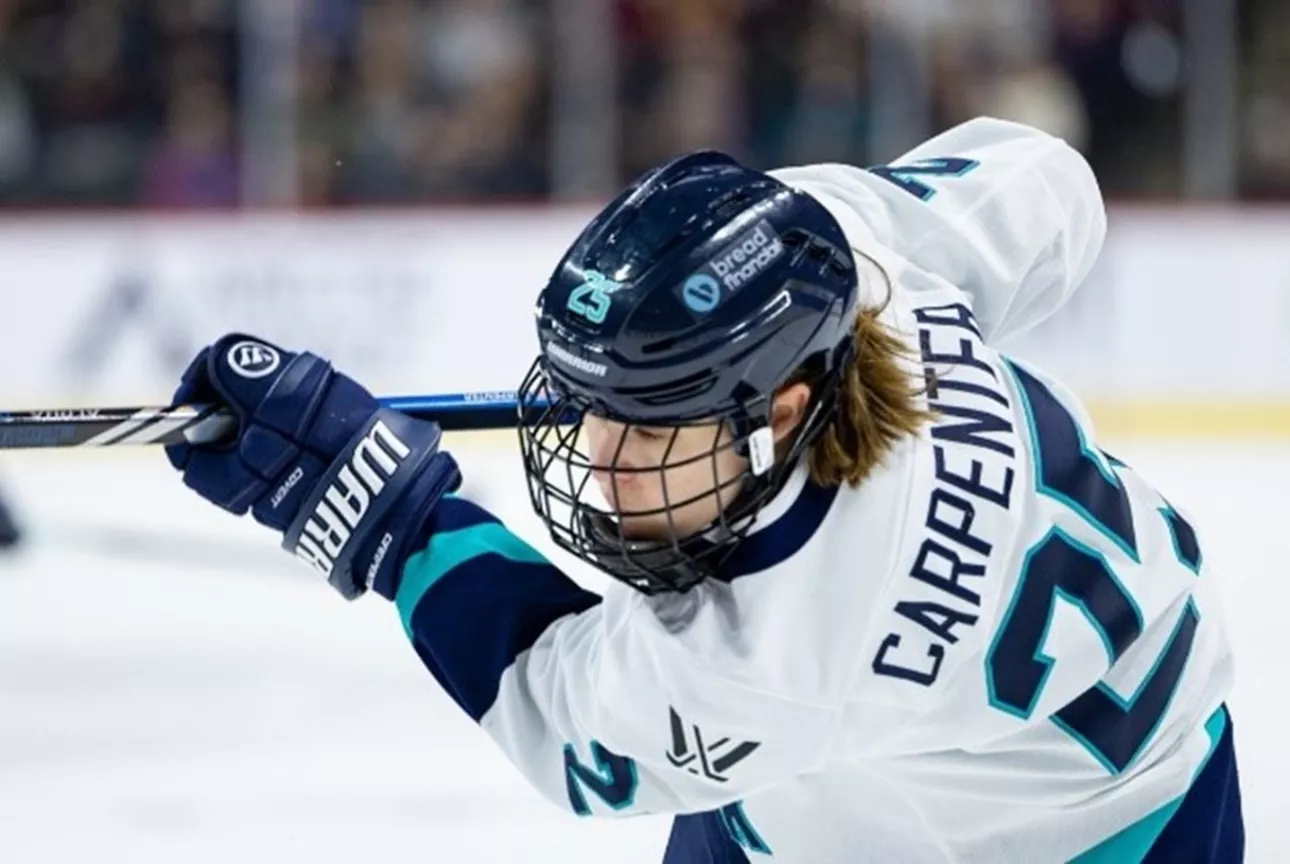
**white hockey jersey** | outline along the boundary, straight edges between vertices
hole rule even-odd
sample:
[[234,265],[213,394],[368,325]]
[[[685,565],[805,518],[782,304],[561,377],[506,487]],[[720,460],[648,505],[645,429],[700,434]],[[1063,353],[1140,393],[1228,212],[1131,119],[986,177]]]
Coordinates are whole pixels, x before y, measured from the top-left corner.
[[[774,172],[783,182],[814,195],[838,218],[858,256],[871,303],[893,291],[885,319],[908,339],[937,419],[917,438],[906,440],[858,489],[815,487],[801,469],[763,512],[733,571],[686,594],[648,598],[620,585],[600,597],[583,591],[480,508],[456,497],[437,508],[428,547],[407,559],[397,602],[407,632],[425,664],[543,795],[581,816],[680,813],[667,860],[903,863],[1138,861],[1207,758],[1221,730],[1232,671],[1222,614],[1197,533],[1179,508],[1132,469],[1097,449],[1089,419],[1074,396],[1041,372],[997,354],[991,344],[1032,326],[1061,306],[1088,273],[1104,239],[1106,215],[1094,177],[1081,157],[1062,142],[1024,126],[981,118],[954,128],[883,168],[814,165]],[[715,857],[705,831],[686,833],[687,819],[718,827],[740,857]]]

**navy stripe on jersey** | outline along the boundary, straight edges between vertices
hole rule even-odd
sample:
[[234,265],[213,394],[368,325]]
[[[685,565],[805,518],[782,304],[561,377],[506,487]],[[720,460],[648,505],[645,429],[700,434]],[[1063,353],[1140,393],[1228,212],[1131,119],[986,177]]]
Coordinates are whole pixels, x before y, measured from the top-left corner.
[[503,673],[555,620],[587,610],[600,602],[600,596],[584,590],[482,508],[462,499],[449,497],[438,503],[426,528],[430,538],[424,548],[407,559],[395,601],[406,632],[427,669],[462,708],[478,722],[495,702]]
[[1207,725],[1212,734],[1221,730],[1219,738],[1189,790],[1173,812],[1167,824],[1152,845],[1141,864],[1172,864],[1183,861],[1199,864],[1222,864],[1245,861],[1245,833],[1239,773],[1230,716],[1223,705]]
[[[662,864],[751,864],[743,846],[751,842],[738,822],[731,822],[728,812],[738,804],[717,810],[690,814],[680,814],[674,817]],[[770,853],[754,832],[753,837],[766,854]]]
[[785,513],[771,524],[745,538],[721,565],[718,578],[725,582],[775,567],[797,554],[816,532],[832,506],[840,490],[838,486],[822,487],[808,480],[801,491]]
[[467,528],[486,523],[500,524],[499,520],[492,514],[483,508],[453,494],[445,495],[436,505],[431,517],[431,526],[436,533],[443,533]]
[[[598,595],[585,591],[482,508],[458,497],[447,496],[436,507],[426,528],[429,540],[424,548],[407,559],[395,601],[406,632],[427,669],[463,709],[478,722],[495,701],[502,673],[557,619],[589,609],[602,600]],[[814,534],[838,496],[838,487],[820,487],[808,481],[783,516],[741,542],[720,569],[723,582],[772,568],[796,554]]]

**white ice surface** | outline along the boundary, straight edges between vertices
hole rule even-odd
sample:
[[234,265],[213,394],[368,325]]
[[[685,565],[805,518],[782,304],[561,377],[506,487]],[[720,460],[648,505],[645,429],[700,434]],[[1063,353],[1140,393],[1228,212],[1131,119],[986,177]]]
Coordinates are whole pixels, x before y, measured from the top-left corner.
[[[0,474],[33,532],[34,544],[17,559],[0,559],[0,863],[23,864],[54,862],[186,864],[213,862],[446,862],[657,862],[665,841],[667,819],[581,820],[537,798],[489,742],[440,690],[408,647],[392,607],[373,597],[349,605],[278,550],[267,532],[216,511],[185,490],[157,452],[5,453]],[[1238,688],[1230,701],[1243,780],[1251,863],[1290,861],[1289,805],[1283,801],[1290,764],[1284,728],[1290,713],[1290,652],[1282,652],[1290,609],[1290,448],[1273,445],[1177,446],[1138,441],[1112,447],[1195,515],[1207,560],[1222,577],[1238,655]],[[490,504],[531,539],[537,539],[511,451],[466,444],[460,451],[468,474],[482,480]]]

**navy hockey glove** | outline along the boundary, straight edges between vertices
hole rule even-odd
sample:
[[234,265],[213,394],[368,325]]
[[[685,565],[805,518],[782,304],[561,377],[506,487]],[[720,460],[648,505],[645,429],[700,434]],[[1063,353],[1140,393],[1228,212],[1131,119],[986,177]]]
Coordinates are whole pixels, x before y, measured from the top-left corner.
[[451,455],[439,451],[440,427],[382,407],[368,391],[315,354],[288,352],[253,337],[232,333],[201,351],[183,375],[172,402],[218,404],[228,407],[239,419],[234,439],[206,445],[175,444],[165,448],[171,464],[183,473],[184,483],[209,501],[239,516],[249,511],[258,522],[284,534],[283,546],[322,573],[341,594],[352,600],[370,587],[391,600],[396,592],[407,543],[412,540],[442,496],[460,485],[460,473]]

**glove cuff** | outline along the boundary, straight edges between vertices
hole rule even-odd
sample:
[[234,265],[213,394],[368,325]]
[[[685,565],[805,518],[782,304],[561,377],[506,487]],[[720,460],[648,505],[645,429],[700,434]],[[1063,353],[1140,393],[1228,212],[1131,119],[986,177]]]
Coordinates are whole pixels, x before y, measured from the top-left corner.
[[365,579],[355,579],[352,561],[374,527],[378,526],[437,449],[441,435],[438,426],[382,408],[351,438],[304,501],[297,516],[284,535],[282,546],[326,577],[331,585],[349,600],[358,597],[370,587]]

